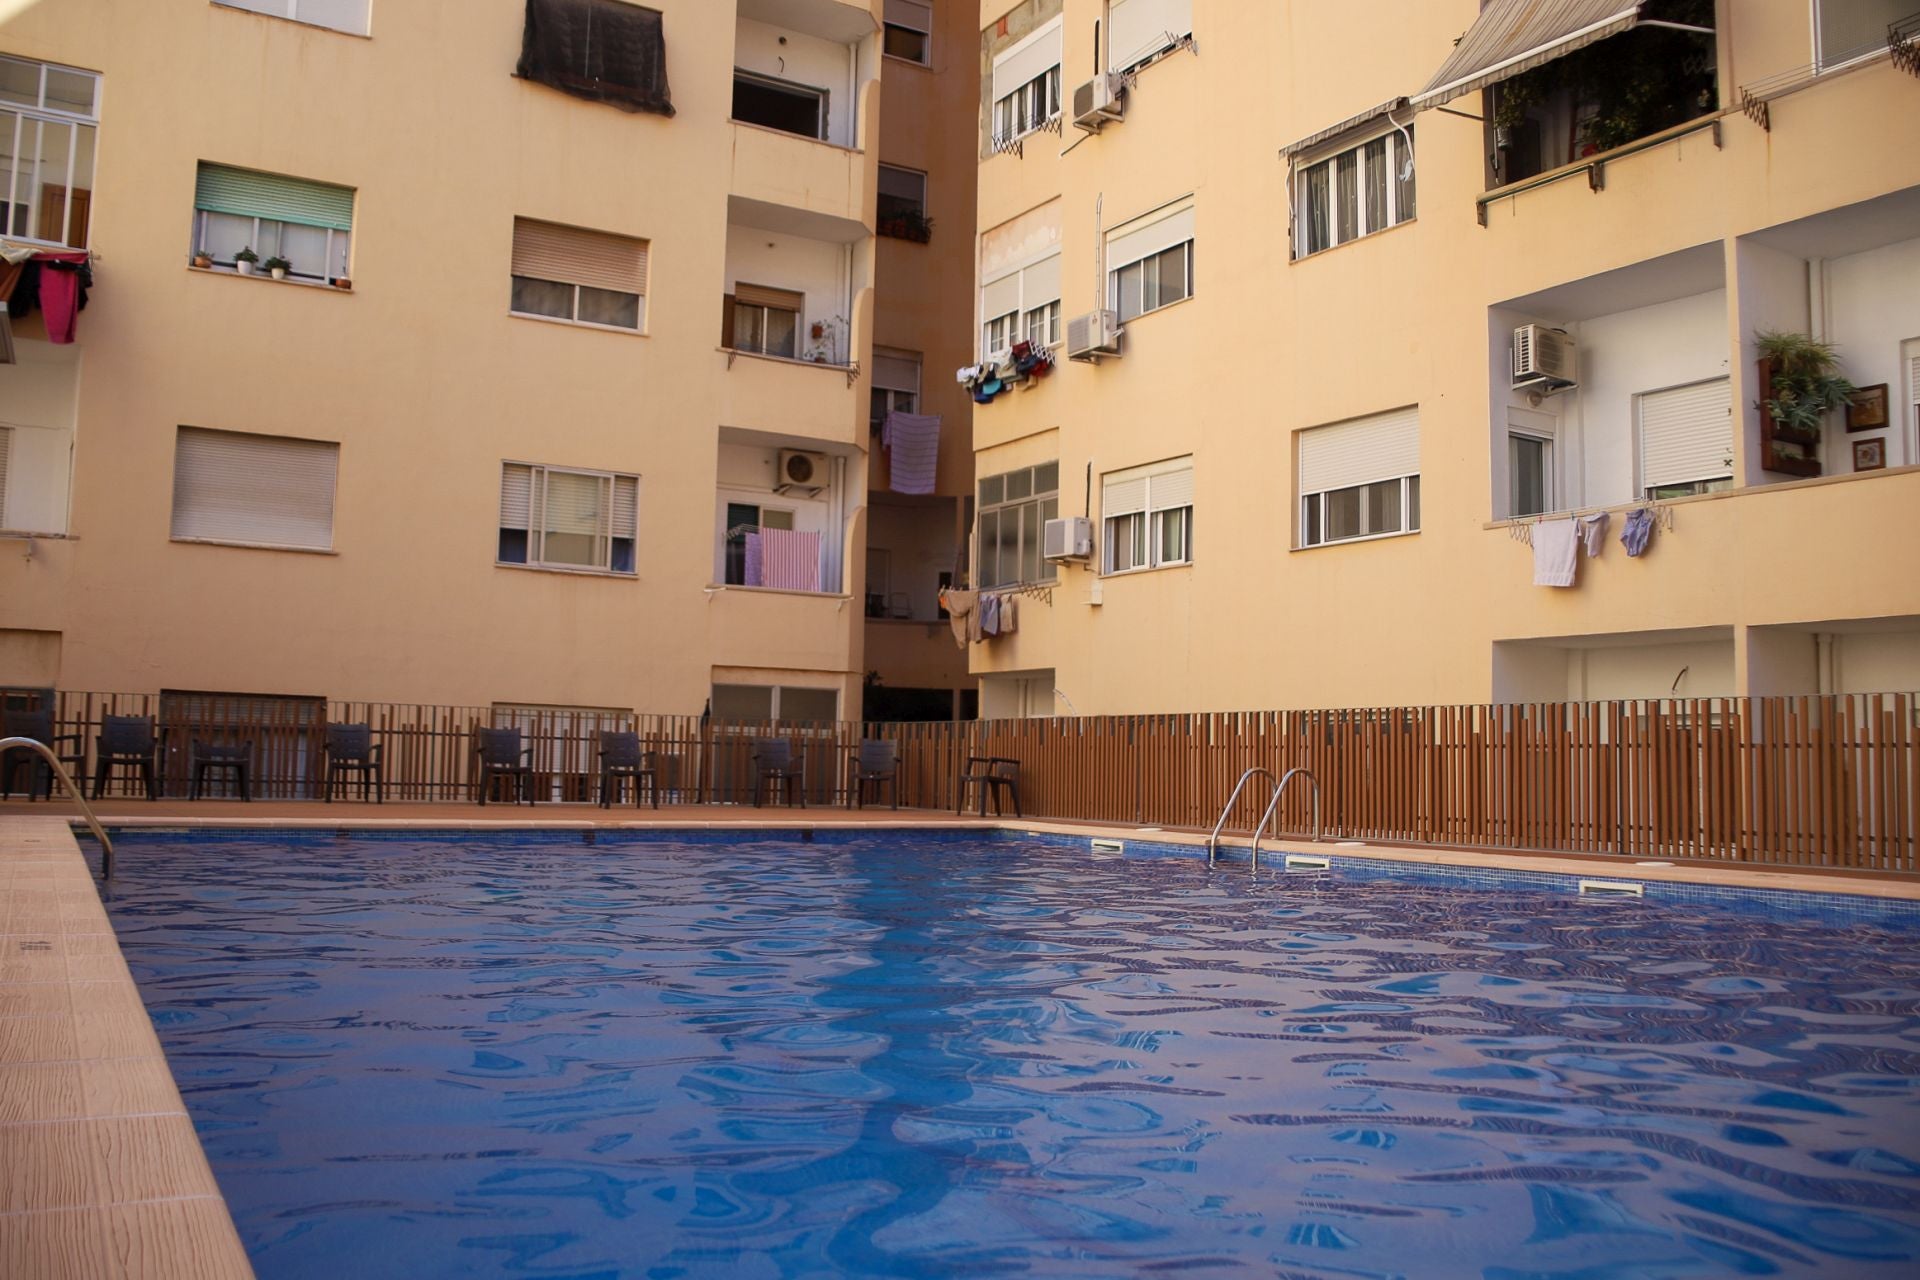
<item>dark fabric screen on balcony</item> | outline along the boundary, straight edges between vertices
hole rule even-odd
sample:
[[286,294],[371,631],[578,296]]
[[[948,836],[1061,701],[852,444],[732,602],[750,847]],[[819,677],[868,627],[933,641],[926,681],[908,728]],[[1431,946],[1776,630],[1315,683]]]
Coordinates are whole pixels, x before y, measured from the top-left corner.
[[618,0],[527,0],[523,47],[515,74],[587,100],[603,102],[626,111],[674,115],[668,84],[662,13]]

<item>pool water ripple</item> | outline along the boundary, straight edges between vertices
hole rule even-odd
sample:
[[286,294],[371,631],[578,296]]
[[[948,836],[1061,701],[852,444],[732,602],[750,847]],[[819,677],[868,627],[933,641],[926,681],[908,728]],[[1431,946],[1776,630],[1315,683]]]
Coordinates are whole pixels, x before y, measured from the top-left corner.
[[129,836],[109,908],[189,1106],[261,1277],[1124,1276],[1143,1274],[1465,1277],[1911,1276],[1920,1270],[1920,949],[1913,934],[1676,905],[1215,870],[1184,860],[1093,861],[1062,847],[880,836],[835,844],[619,842],[575,846],[476,836],[372,841]]

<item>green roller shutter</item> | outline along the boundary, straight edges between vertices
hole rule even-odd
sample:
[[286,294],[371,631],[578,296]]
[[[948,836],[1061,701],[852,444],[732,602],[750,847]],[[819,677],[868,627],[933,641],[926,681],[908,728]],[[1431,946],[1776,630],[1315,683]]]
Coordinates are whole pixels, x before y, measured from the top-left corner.
[[195,208],[213,212],[263,218],[342,231],[351,231],[354,194],[352,189],[202,162],[198,169]]

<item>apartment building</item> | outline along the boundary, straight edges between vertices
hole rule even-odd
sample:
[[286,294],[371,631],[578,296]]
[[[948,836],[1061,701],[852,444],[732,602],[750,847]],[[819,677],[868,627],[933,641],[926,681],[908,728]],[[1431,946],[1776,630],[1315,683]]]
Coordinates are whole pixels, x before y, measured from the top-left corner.
[[[1916,0],[1372,0],[1335,4],[1162,0],[982,0],[975,352],[962,373],[975,395],[976,587],[1018,618],[969,648],[986,716],[1903,690],[1920,687],[1920,63]],[[1854,398],[1827,412],[1791,412],[1806,388],[1761,365],[1763,333],[1833,344]]]
[[[954,394],[918,380],[969,317],[975,14],[943,0],[516,0],[375,4],[368,0],[27,0],[0,6],[0,172],[11,314],[0,379],[0,684],[306,705],[332,699],[663,712],[822,719],[860,715],[864,686],[942,690],[950,710],[968,674],[937,610],[938,572],[951,572],[971,460]],[[874,411],[881,404],[948,423],[937,471],[895,498]],[[893,553],[885,581],[870,581],[870,537]],[[885,123],[883,82],[917,118]]]

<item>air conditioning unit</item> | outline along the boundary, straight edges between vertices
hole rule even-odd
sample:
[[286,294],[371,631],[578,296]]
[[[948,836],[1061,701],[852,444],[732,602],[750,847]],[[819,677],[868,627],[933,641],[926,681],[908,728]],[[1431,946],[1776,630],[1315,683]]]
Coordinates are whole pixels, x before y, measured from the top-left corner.
[[1119,76],[1103,75],[1078,86],[1073,95],[1074,126],[1096,134],[1105,124],[1120,121],[1124,115],[1127,88],[1125,80]]
[[1575,341],[1563,330],[1537,324],[1527,324],[1514,329],[1512,352],[1512,384],[1513,389],[1532,388],[1553,392],[1573,388],[1577,383],[1577,354]]
[[1043,558],[1051,562],[1090,559],[1092,554],[1092,523],[1087,517],[1068,517],[1046,520],[1043,526]]
[[826,454],[794,450],[780,450],[777,463],[778,473],[775,486],[776,492],[785,493],[796,490],[806,490],[816,494],[826,488],[829,482],[828,459]]
[[1109,310],[1097,310],[1071,319],[1068,324],[1068,355],[1070,359],[1082,361],[1096,361],[1101,356],[1118,356],[1121,331],[1117,312]]

